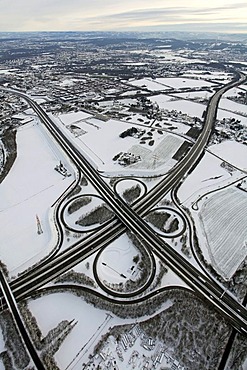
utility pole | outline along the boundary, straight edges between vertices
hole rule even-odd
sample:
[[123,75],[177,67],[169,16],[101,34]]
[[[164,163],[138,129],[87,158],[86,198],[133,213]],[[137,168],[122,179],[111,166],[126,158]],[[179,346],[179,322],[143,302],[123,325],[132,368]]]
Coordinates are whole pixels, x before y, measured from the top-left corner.
[[156,168],[156,164],[158,160],[158,158],[157,154],[154,154],[153,157],[153,168],[155,169]]
[[36,215],[37,229],[37,234],[42,234],[43,232],[40,221],[38,215]]

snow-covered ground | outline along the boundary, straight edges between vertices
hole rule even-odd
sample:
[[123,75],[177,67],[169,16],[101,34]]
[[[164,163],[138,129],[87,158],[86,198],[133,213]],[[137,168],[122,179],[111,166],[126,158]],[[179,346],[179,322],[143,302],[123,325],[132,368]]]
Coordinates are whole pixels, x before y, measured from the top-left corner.
[[174,64],[179,63],[184,64],[191,63],[192,60],[194,64],[195,63],[205,63],[205,60],[199,59],[193,59],[187,58],[185,54],[184,53],[176,50],[177,51],[170,50],[165,48],[163,49],[158,49],[151,51],[147,51],[147,52],[156,56],[157,57],[157,61],[161,64],[167,64],[165,63]]
[[198,91],[179,93],[172,94],[172,96],[175,96],[180,98],[189,99],[197,99],[195,98],[202,99],[208,99],[212,96],[214,92],[205,90],[203,91],[199,90],[201,91]]
[[169,90],[169,87],[162,84],[158,82],[157,81],[150,78],[144,78],[137,80],[129,81],[130,84],[137,87],[143,87],[148,89],[149,90],[154,91],[165,90]]
[[[118,135],[131,126],[125,122],[111,119],[105,122],[97,119],[97,124],[91,122],[92,118],[80,121],[80,127],[83,131],[81,135],[73,134],[70,129],[70,125],[65,126],[61,124],[61,120],[56,117],[52,117],[63,130],[66,134],[91,161],[97,166],[98,170],[107,175],[133,175],[134,173],[138,176],[144,176],[153,175],[156,169],[159,174],[164,173],[173,165],[175,161],[171,159],[180,144],[184,141],[175,135],[166,133],[163,135],[158,134],[156,129],[150,138],[154,140],[153,147],[146,144],[140,146],[138,138],[128,136],[123,139]],[[133,165],[124,167],[117,163],[117,161],[113,161],[113,157],[120,152],[130,152],[136,155],[140,154],[144,156],[143,160]],[[165,152],[163,157],[156,160],[156,155],[160,155],[162,148]],[[165,144],[169,145],[170,151],[165,146]],[[71,120],[70,124],[74,124]]]
[[86,79],[69,78],[68,78],[66,78],[62,80],[59,84],[59,86],[64,87],[69,87],[73,86],[76,82],[80,81],[81,82],[86,82]]
[[81,121],[85,119],[86,118],[92,117],[92,115],[82,111],[77,111],[79,112],[72,112],[64,114],[61,114],[58,116],[62,123],[66,125],[68,125],[72,123],[76,123]]
[[222,120],[224,118],[234,118],[235,120],[239,120],[243,125],[247,126],[247,115],[246,117],[233,112],[221,109],[218,109],[217,118],[217,119]]
[[143,182],[137,180],[135,179],[128,178],[124,179],[121,179],[116,185],[115,189],[118,194],[122,197],[124,192],[128,189],[138,186],[140,187],[140,194],[138,198],[143,196],[146,192],[146,188]]
[[225,109],[230,111],[233,112],[237,113],[244,114],[247,116],[247,105],[238,103],[229,99],[223,97],[220,101],[219,106],[221,109]]
[[9,75],[14,74],[15,71],[17,71],[17,69],[0,69],[0,74],[4,74]]
[[119,284],[120,282],[125,283],[127,279],[136,280],[137,277],[139,277],[139,268],[138,270],[137,265],[133,260],[134,256],[140,255],[138,251],[134,246],[132,242],[125,233],[115,241],[110,244],[101,254],[98,260],[97,267],[97,271],[98,275],[102,281],[106,280],[110,284],[115,283]]
[[167,94],[161,94],[163,93],[149,97],[149,100],[154,103],[156,103],[161,107],[159,108],[163,108],[162,104],[164,105],[168,102],[174,101],[175,100],[174,97]]
[[177,110],[178,112],[182,111],[182,112],[187,114],[192,117],[197,117],[202,118],[202,115],[206,108],[206,105],[205,105],[190,101],[181,99],[175,100],[170,97],[168,99],[168,96],[163,94],[162,94],[150,97],[150,100],[157,103],[161,109],[173,110]]
[[[182,234],[180,234],[183,230],[185,226],[184,220],[182,218],[178,212],[171,208],[161,207],[156,207],[153,211],[149,212],[149,216],[151,214],[161,214],[161,219],[162,221],[162,217],[164,221],[162,230],[156,226],[151,222],[150,222],[147,217],[146,221],[150,226],[156,233],[157,234],[163,237],[174,238]],[[177,230],[169,233],[165,231],[170,229],[169,228],[174,220],[178,220],[178,225]],[[167,215],[170,216],[166,220]],[[166,216],[164,219],[164,214],[166,214]]]
[[234,87],[228,90],[224,93],[222,97],[223,99],[230,96],[235,96],[239,94],[242,90],[240,89],[240,85],[239,87]]
[[47,100],[44,98],[36,97],[32,97],[32,98],[36,103],[41,104],[46,102]]
[[221,81],[224,83],[226,83],[232,79],[232,75],[228,73],[224,72],[211,71],[209,72],[206,70],[187,70],[189,71],[185,71],[182,76],[184,77],[205,79],[206,80]]
[[[58,351],[54,356],[58,366],[60,369],[75,370],[82,370],[82,364],[88,361],[93,351],[94,347],[104,334],[111,328],[117,325],[134,324],[133,319],[121,319],[106,311],[98,309],[88,304],[81,298],[77,297],[70,293],[55,293],[30,301],[28,305],[33,314],[36,318],[43,335],[47,335],[48,331],[58,325],[62,320],[75,321],[76,324],[68,336],[66,337]],[[170,307],[172,303],[168,299],[156,313],[160,312]],[[137,343],[131,350],[137,349],[141,352],[141,348]],[[136,323],[148,318],[145,316],[135,321]]]
[[[236,185],[247,175],[239,170],[230,171],[221,165],[224,160],[241,169],[246,168],[246,163],[247,147],[239,143],[227,141],[210,147],[220,158],[214,157],[208,153],[205,154],[200,163],[186,179],[179,189],[178,196],[180,200],[191,212],[196,224],[197,233],[199,238],[199,243],[205,259],[212,263],[215,267],[225,278],[229,278],[235,271],[246,255],[247,251],[244,246],[244,241],[246,237],[243,226],[247,221],[243,221],[243,215],[242,213],[245,208],[243,204],[246,198],[245,192],[236,188],[229,188],[232,184]],[[225,194],[221,189],[226,187]],[[202,224],[204,217],[206,221]],[[236,235],[237,226],[239,229]],[[238,241],[238,237],[243,238]],[[219,196],[223,193],[224,197]],[[209,206],[207,202],[211,202]],[[230,226],[230,230],[226,229]],[[228,237],[232,237],[231,241]],[[227,251],[231,251],[229,255]],[[199,219],[199,212],[201,215]]]
[[[205,97],[205,92],[201,93],[202,92],[195,92],[191,93],[189,92],[184,94],[184,96],[180,93],[175,95],[179,98],[176,100],[170,96],[165,94],[161,94],[150,97],[150,99],[153,103],[157,103],[161,109],[174,110],[180,111],[187,114],[192,117],[202,118],[203,113],[206,109],[206,105],[200,103],[194,102],[188,100],[180,99],[181,96],[186,98],[190,96],[197,96],[197,94],[202,95],[201,97]],[[246,109],[244,104],[243,107],[245,108],[241,108],[242,104],[235,103],[227,99],[225,99],[226,103],[222,103],[225,109],[218,109],[217,119],[230,118],[234,118],[240,121],[243,125],[247,125],[247,117],[237,114],[238,112],[242,112]],[[229,107],[235,108],[233,111],[229,111]]]
[[[35,121],[19,128],[17,136],[18,157],[6,179],[0,186],[1,205],[0,210],[0,222],[3,227],[0,237],[1,258],[14,276],[42,258],[52,250],[56,242],[56,232],[52,223],[53,210],[51,206],[60,195],[75,179],[74,171],[70,163],[63,155],[49,136]],[[217,158],[207,153],[196,168],[183,183],[178,192],[178,197],[185,206],[191,208],[192,204],[198,201],[199,211],[191,210],[193,216],[200,213],[206,220],[203,225],[211,239],[208,244],[204,243],[202,249],[206,259],[213,261],[223,275],[229,278],[236,269],[246,253],[241,220],[247,221],[240,212],[247,204],[242,198],[244,191],[232,194],[227,189],[223,198],[218,200],[218,194],[210,196],[208,200],[200,197],[204,194],[230,184],[245,175],[239,171],[231,173],[221,166],[223,159],[243,170],[247,171],[246,160],[247,146],[234,142],[225,142],[210,147],[210,151],[221,158]],[[171,159],[184,140],[170,133],[158,135],[156,130],[151,133],[155,145],[139,144],[139,139],[132,137],[120,138],[119,134],[133,125],[140,126],[139,114],[133,115],[131,120],[127,122],[112,119],[107,122],[94,118],[91,114],[82,111],[57,115],[56,122],[66,133],[98,167],[100,171],[111,174],[128,174],[129,169],[134,174],[140,175],[141,171],[149,170],[150,175],[160,167],[168,169],[177,162]],[[111,326],[125,322],[87,304],[83,300],[68,293],[57,293],[30,301],[29,306],[36,317],[44,335],[51,329],[64,319],[77,321],[76,325],[55,356],[59,367],[79,370],[100,337]],[[127,274],[134,256],[138,253],[129,242],[124,234],[103,252],[98,262],[99,277],[113,283],[118,282],[119,275],[116,271]],[[201,118],[206,106],[179,98],[208,97],[213,93],[205,91],[198,91],[190,93],[180,93],[177,100],[170,96],[162,94],[151,97],[152,101],[158,103],[161,108],[183,112],[192,117],[196,116]],[[193,88],[212,87],[213,83],[205,81],[206,76],[190,79],[185,74],[184,78],[165,78],[154,80],[148,78],[129,82],[136,87],[146,85],[148,89],[156,91],[187,87]],[[238,235],[242,238],[234,240],[235,234],[227,241],[232,259],[223,250],[220,238],[225,238],[224,229],[220,223],[220,214],[225,212],[224,202],[230,203],[233,194],[234,198],[229,216],[232,220],[238,212]],[[143,156],[143,160],[125,169],[111,159],[121,151]],[[162,286],[175,285],[186,286],[171,270],[162,278]],[[72,175],[67,179],[53,169],[61,160]],[[241,105],[224,98],[222,102],[222,108],[240,112],[235,107]],[[88,274],[92,278],[91,267],[94,259],[90,258],[73,269],[87,274],[86,261],[90,261],[90,270]],[[218,117],[236,117],[247,124],[247,119],[233,113],[219,110]],[[44,232],[38,236],[36,214],[39,218]],[[131,180],[119,183],[117,190],[121,193]],[[60,86],[69,86],[73,84],[73,80],[64,80]],[[229,76],[220,76],[215,74],[208,79],[221,78],[227,80]],[[216,220],[221,231],[216,230],[217,238],[214,239]],[[233,229],[234,225],[229,223],[229,228]],[[205,237],[199,231],[199,238]],[[216,217],[211,220],[211,213]],[[197,219],[196,227],[201,222]],[[152,188],[149,181],[148,188]]]
[[202,230],[205,236],[206,242],[210,257],[210,261],[217,271],[226,279],[230,279],[246,256],[247,254],[246,228],[247,222],[247,215],[246,211],[247,205],[247,199],[246,192],[235,187],[231,187],[209,196],[200,208],[199,215]]
[[[185,207],[190,207],[195,202],[204,194],[211,191],[216,190],[233,183],[246,176],[246,174],[237,170],[230,173],[227,169],[222,166],[222,162],[225,160],[230,163],[241,169],[246,155],[247,147],[242,144],[234,142],[227,142],[227,141],[220,144],[214,145],[209,148],[209,151],[211,151],[219,156],[219,158],[213,156],[209,153],[206,152],[200,163],[186,179],[179,188],[178,194],[179,200],[187,206]],[[244,153],[245,157],[241,157]]]
[[[7,266],[12,276],[24,270],[39,260],[46,255],[55,247],[57,236],[53,223],[53,212],[54,208],[50,208],[56,200],[74,180],[74,173],[73,169],[68,161],[41,126],[34,121],[19,128],[17,134],[17,158],[8,175],[0,186],[0,196],[1,200],[0,213],[0,220],[1,226],[0,241],[1,259]],[[72,175],[72,176],[65,178],[54,169],[61,159]],[[42,234],[37,234],[37,225],[36,216],[37,214],[43,230]]]
[[[147,315],[137,320],[127,319],[121,319],[110,313],[105,310],[98,309],[88,304],[81,298],[75,296],[67,291],[63,293],[54,293],[34,300],[30,300],[28,305],[32,313],[35,317],[43,335],[44,336],[63,320],[75,320],[76,325],[64,341],[58,351],[55,355],[55,359],[60,369],[77,370],[81,370],[82,364],[88,361],[90,354],[93,354],[94,347],[98,342],[103,334],[107,332],[109,328],[118,325],[137,322],[147,318]],[[123,235],[106,248],[100,257],[98,264],[98,269],[100,277],[111,283],[119,282],[116,271],[121,271],[130,277],[133,271],[129,268],[133,265],[133,256],[137,255],[138,251],[134,248],[127,236]],[[161,287],[168,286],[176,286],[187,287],[178,276],[169,269],[162,279]],[[86,268],[86,261],[84,261],[74,268],[75,271],[82,272],[92,277],[92,266],[93,260],[90,256],[89,268]],[[170,306],[169,300],[157,310],[156,314]],[[102,262],[108,263],[111,268],[102,265]]]
[[243,144],[233,141],[225,141],[223,142],[209,147],[209,151],[215,154],[239,169],[247,172],[247,160],[246,162],[247,154],[247,146]]
[[136,155],[141,155],[142,161],[136,163],[130,166],[132,170],[133,169],[137,169],[152,170],[154,171],[161,167],[166,166],[169,168],[176,164],[176,161],[172,158],[181,144],[183,143],[183,139],[177,136],[170,134],[166,134],[165,136],[159,144],[154,150],[149,150],[140,146],[141,145],[134,145],[128,150]]
[[198,78],[196,79],[173,77],[169,77],[165,78],[156,78],[158,79],[145,78],[137,80],[129,81],[130,84],[134,86],[141,87],[145,87],[150,90],[152,91],[167,90],[171,88],[175,89],[186,88],[195,88],[210,87],[216,83],[212,82],[208,82]]
[[212,87],[210,86],[215,85],[215,83],[202,80],[202,79],[183,78],[175,77],[169,77],[165,78],[157,78],[155,81],[159,83],[176,89],[185,88]]
[[69,293],[54,293],[29,302],[29,307],[36,318],[43,335],[46,336],[49,330],[50,330],[57,326],[62,320],[66,320],[70,321],[75,320],[77,323],[69,335],[65,339],[58,351],[55,355],[55,359],[59,368],[62,369],[81,370],[82,364],[85,360],[88,360],[88,356],[93,350],[94,346],[100,338],[115,321],[113,317],[107,315],[106,311],[94,308],[92,305],[87,304],[84,300]]

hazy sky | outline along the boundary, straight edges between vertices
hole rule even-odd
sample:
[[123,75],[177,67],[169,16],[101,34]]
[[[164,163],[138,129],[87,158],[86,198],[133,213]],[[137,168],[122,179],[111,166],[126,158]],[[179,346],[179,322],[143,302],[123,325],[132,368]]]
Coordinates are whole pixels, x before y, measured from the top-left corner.
[[247,0],[206,0],[0,0],[0,31],[61,31],[66,30],[85,31],[114,30],[118,31],[133,30],[157,30],[188,31],[243,32],[247,33]]

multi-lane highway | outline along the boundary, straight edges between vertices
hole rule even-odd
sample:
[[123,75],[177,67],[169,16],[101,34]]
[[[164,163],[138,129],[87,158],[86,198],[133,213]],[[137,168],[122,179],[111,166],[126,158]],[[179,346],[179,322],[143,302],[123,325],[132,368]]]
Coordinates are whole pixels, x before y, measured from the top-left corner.
[[[178,163],[174,170],[149,193],[144,200],[131,209],[117,196],[112,191],[101,178],[96,170],[81,154],[76,148],[73,148],[68,140],[47,116],[40,107],[24,94],[18,93],[21,96],[26,99],[39,116],[42,121],[64,149],[82,170],[98,191],[112,208],[118,217],[124,224],[128,228],[137,235],[163,260],[199,294],[211,302],[232,322],[233,326],[243,333],[247,331],[246,309],[227,293],[222,296],[223,288],[203,275],[155,234],[151,228],[140,218],[173,187],[186,173],[199,158],[206,144],[211,133],[219,99],[226,90],[238,84],[243,83],[245,76],[239,76],[239,80],[231,83],[220,89],[215,94],[211,99],[209,103],[203,130],[197,142],[183,160]],[[64,271],[65,264],[75,263],[75,258],[72,263],[72,257],[67,256],[60,260],[60,266],[56,266],[48,265],[39,271],[39,277],[34,275],[31,280],[13,285],[14,292],[17,297],[25,296],[30,291],[36,288],[52,277],[56,268],[56,273]],[[99,248],[111,238],[117,235],[116,231],[112,231],[112,236],[108,230],[108,233],[96,239],[92,238],[85,243],[83,251],[80,258],[89,255],[95,247]],[[119,233],[123,229],[115,222]]]
[[17,305],[14,297],[7,281],[2,271],[0,269],[0,283],[3,294],[6,302],[18,329],[26,347],[37,369],[41,370],[45,370],[45,368],[31,340],[23,322]]
[[213,95],[209,101],[205,118],[203,130],[195,143],[187,154],[173,169],[168,175],[165,180],[158,183],[148,194],[148,201],[145,197],[134,209],[139,213],[137,214],[143,215],[148,212],[149,209],[153,207],[154,203],[157,203],[174,185],[180,181],[183,177],[193,166],[197,162],[206,146],[211,135],[217,112],[218,103],[222,95],[228,90],[233,87],[242,83],[246,80],[246,75],[241,74],[238,81],[234,81],[226,85],[220,89]]

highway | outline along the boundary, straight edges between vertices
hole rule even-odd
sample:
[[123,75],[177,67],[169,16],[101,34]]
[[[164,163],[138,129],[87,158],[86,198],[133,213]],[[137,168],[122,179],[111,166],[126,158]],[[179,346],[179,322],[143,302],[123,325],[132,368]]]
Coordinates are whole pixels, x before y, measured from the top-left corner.
[[[204,127],[198,140],[184,159],[180,161],[172,172],[162,181],[140,202],[131,209],[112,191],[100,177],[97,171],[81,154],[76,148],[72,148],[67,139],[47,116],[40,107],[24,94],[18,93],[22,97],[27,100],[56,139],[64,149],[76,163],[106,201],[112,208],[118,217],[129,230],[138,235],[141,240],[164,261],[190,286],[199,294],[215,305],[232,323],[235,328],[241,332],[246,334],[247,324],[246,319],[247,317],[245,308],[237,302],[234,298],[227,294],[220,298],[222,294],[222,288],[199,272],[186,260],[155,234],[151,228],[142,220],[142,216],[170,190],[182,178],[198,159],[205,147],[210,136],[213,123],[217,109],[218,102],[222,94],[228,89],[245,81],[242,75],[239,80],[227,85],[215,93],[211,99],[208,106]],[[24,296],[30,291],[36,288],[52,277],[53,271],[55,274],[55,266],[48,265],[44,269],[39,271],[42,275],[42,281],[38,282],[38,277],[34,277],[31,281],[13,286],[15,295],[18,297]],[[92,240],[88,240],[86,246],[83,246],[83,254],[80,258],[85,258],[94,250],[96,244],[99,249],[102,243],[106,243],[111,238],[117,235],[116,231],[113,231],[111,236],[109,230],[108,234],[104,234],[100,239]],[[56,266],[60,272],[61,273],[67,263],[72,263],[72,259],[67,256],[60,263],[60,267]],[[124,230],[115,222],[120,233]]]
[[144,215],[152,208],[154,204],[161,200],[164,195],[181,180],[192,167],[200,157],[203,152],[210,137],[213,127],[217,112],[218,103],[222,95],[228,90],[233,87],[242,83],[246,80],[246,75],[240,75],[239,81],[230,83],[226,85],[220,89],[213,95],[209,101],[208,105],[203,129],[200,135],[195,143],[185,157],[177,163],[177,164],[168,175],[165,180],[158,183],[148,194],[148,201],[146,198],[139,202],[137,207],[132,208],[140,215]]
[[14,297],[7,281],[2,271],[0,269],[0,283],[5,300],[15,323],[24,342],[24,344],[37,369],[41,370],[45,370],[45,368],[38,354],[37,353],[35,348],[27,332],[23,322],[17,305]]

